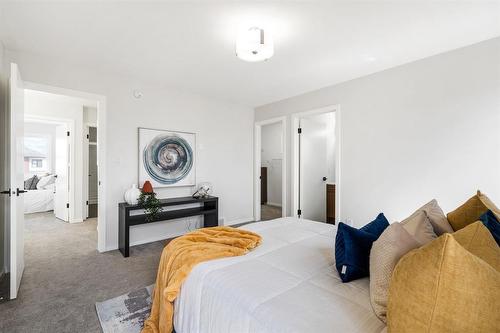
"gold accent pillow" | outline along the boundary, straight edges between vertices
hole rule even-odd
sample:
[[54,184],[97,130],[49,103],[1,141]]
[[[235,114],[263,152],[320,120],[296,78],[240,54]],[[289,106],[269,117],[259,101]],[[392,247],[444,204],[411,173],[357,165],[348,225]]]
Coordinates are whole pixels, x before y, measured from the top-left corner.
[[455,231],[459,230],[474,222],[479,220],[480,216],[485,213],[488,209],[492,211],[499,219],[500,217],[500,210],[486,195],[482,193],[478,190],[476,195],[472,197],[459,207],[453,211],[448,213],[447,217],[450,224]]
[[452,234],[456,241],[471,253],[477,256],[493,267],[496,271],[500,272],[500,247],[492,245],[496,242],[491,233],[488,229],[481,221],[477,221],[458,231]]
[[[486,228],[479,222],[457,235],[457,239],[451,234],[445,234],[430,243],[407,254],[401,259],[394,270],[389,289],[387,316],[388,332],[468,332],[497,332],[500,325],[500,272],[496,269],[498,262],[490,256],[494,253],[495,257],[500,259],[500,248]],[[493,266],[488,264],[492,260]]]

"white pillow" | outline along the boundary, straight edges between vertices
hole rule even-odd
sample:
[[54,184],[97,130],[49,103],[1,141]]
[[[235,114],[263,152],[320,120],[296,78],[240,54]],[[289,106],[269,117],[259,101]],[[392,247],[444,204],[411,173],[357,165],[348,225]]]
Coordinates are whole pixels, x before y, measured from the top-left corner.
[[37,184],[36,188],[40,190],[41,189],[46,189],[47,185],[54,184],[55,182],[55,175],[46,175],[48,176],[41,177],[38,183]]
[[55,183],[51,183],[53,184],[46,185],[44,189],[47,190],[51,190],[55,191]]

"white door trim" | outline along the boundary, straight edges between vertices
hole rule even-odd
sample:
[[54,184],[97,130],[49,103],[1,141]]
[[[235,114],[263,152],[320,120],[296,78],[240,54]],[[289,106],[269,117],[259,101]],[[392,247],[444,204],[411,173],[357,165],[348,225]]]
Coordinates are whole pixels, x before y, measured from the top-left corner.
[[336,203],[335,201],[336,216],[335,220],[337,224],[341,219],[341,198],[342,194],[341,189],[341,171],[342,149],[341,112],[340,105],[330,105],[325,107],[292,114],[291,119],[292,156],[291,163],[292,185],[292,216],[297,217],[299,190],[299,148],[298,135],[299,121],[301,117],[316,115],[329,112],[334,112],[335,118],[335,175]]
[[100,252],[106,252],[106,233],[107,229],[106,218],[106,183],[106,159],[104,158],[106,155],[106,101],[106,97],[101,95],[52,86],[31,82],[25,82],[25,89],[28,89],[74,97],[88,100],[97,101],[97,117],[98,153],[98,178],[99,182],[98,191],[98,219],[97,223],[98,237],[97,250]]
[[260,177],[261,159],[261,129],[263,125],[278,123],[282,123],[282,141],[283,145],[282,172],[282,216],[285,217],[287,213],[287,124],[286,117],[282,116],[261,121],[255,122],[254,133],[254,221],[260,221],[261,217],[260,205],[261,195]]

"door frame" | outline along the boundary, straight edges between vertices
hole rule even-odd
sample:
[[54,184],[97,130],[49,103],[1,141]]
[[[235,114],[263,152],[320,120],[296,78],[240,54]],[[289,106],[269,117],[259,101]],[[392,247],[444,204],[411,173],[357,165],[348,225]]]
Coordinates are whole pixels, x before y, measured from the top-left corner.
[[341,114],[340,105],[337,104],[292,114],[291,116],[292,136],[291,134],[292,148],[291,170],[292,178],[292,216],[298,217],[299,199],[299,145],[298,135],[299,123],[300,118],[317,115],[330,112],[334,112],[335,120],[335,186],[336,191],[335,195],[336,199],[335,206],[336,213],[335,220],[337,224],[341,219],[341,171],[342,149],[342,137]]
[[262,147],[261,138],[261,132],[262,126],[277,123],[281,123],[282,131],[282,142],[283,146],[282,169],[282,217],[287,216],[287,139],[287,120],[285,116],[255,122],[254,127],[254,221],[260,221],[261,217],[261,190],[260,179],[261,157],[261,151]]
[[106,233],[107,229],[106,200],[107,185],[106,180],[106,159],[104,158],[106,155],[106,109],[107,105],[105,96],[86,92],[51,86],[34,82],[24,81],[24,88],[27,89],[62,95],[89,100],[97,101],[97,133],[99,142],[97,154],[98,166],[98,208],[97,229],[98,233],[97,250],[100,252],[106,252]]
[[[90,193],[89,190],[89,158],[90,160],[89,153],[90,147],[91,145],[88,137],[89,133],[89,128],[94,126],[97,130],[97,123],[85,122],[83,125],[83,138],[84,142],[83,149],[83,177],[84,175],[83,181],[84,199],[85,203],[83,208],[84,216],[84,220],[89,218],[89,207],[90,203],[89,198]],[[96,147],[98,146],[98,142],[95,143]]]

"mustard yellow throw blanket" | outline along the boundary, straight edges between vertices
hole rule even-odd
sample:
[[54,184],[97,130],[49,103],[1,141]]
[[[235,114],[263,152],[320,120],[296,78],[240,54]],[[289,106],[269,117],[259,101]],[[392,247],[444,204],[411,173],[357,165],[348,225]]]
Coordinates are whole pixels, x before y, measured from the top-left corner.
[[215,227],[196,230],[173,240],[164,248],[161,257],[154,290],[150,317],[146,321],[142,333],[171,333],[173,329],[173,303],[177,296],[183,282],[196,264],[213,259],[243,255],[260,244],[262,238],[255,233],[230,227]]

